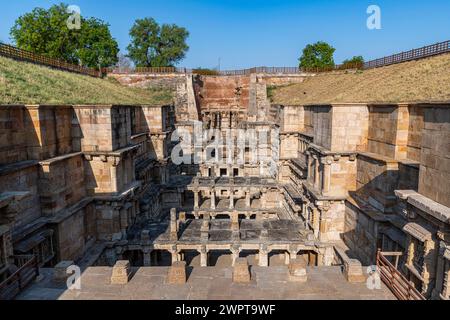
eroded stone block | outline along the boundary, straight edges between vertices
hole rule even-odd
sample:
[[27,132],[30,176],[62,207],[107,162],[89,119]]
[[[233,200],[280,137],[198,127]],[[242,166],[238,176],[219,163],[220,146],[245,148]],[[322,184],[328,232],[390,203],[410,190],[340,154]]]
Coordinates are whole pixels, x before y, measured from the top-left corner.
[[233,272],[233,282],[239,283],[243,283],[250,282],[251,278],[248,262],[246,258],[237,258],[234,265]]
[[307,275],[306,270],[307,262],[302,258],[297,258],[299,259],[291,260],[288,267],[289,273],[289,277],[290,281],[294,281],[305,282],[307,281]]
[[361,264],[358,260],[354,259],[350,259],[347,261],[345,261],[344,266],[344,274],[348,282],[357,283],[365,282],[366,278],[363,273],[363,269]]
[[117,261],[113,268],[113,270],[111,278],[111,284],[127,284],[130,279],[131,272],[130,268],[130,264],[128,260],[121,260]]
[[186,283],[186,262],[184,261],[175,261],[177,262],[173,262],[172,266],[169,268],[167,278],[167,283],[172,284],[182,284]]

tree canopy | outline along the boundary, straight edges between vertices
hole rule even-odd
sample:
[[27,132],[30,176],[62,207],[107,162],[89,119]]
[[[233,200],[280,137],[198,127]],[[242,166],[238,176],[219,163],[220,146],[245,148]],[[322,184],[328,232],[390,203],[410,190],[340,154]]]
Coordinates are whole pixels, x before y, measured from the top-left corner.
[[172,24],[162,24],[161,26],[152,18],[137,19],[130,31],[131,41],[130,45],[127,47],[128,55],[137,67],[162,67],[173,66],[183,59],[189,47],[186,43],[189,33],[185,28]]
[[309,44],[303,49],[303,53],[299,60],[299,66],[302,68],[319,68],[334,67],[335,65],[333,55],[336,50],[332,46],[325,42],[320,41],[313,44]]
[[364,58],[361,56],[353,56],[351,59],[347,59],[342,62],[342,66],[345,67],[361,68],[364,64]]
[[65,4],[58,5],[54,5],[47,10],[40,8],[33,9],[32,12],[24,14],[17,19],[10,32],[15,43],[19,48],[50,57],[64,60],[71,63],[78,64],[89,67],[106,67],[114,65],[117,61],[117,57],[119,50],[117,42],[111,35],[108,24],[96,18],[88,18],[80,17],[80,29],[69,29],[67,23],[72,14],[68,9],[69,7]]

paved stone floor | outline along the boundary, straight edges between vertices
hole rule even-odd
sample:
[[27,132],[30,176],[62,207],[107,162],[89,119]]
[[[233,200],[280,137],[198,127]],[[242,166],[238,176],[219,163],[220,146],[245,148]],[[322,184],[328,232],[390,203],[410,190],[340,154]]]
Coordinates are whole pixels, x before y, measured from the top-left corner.
[[232,283],[232,267],[188,267],[188,282],[183,285],[171,285],[165,283],[168,267],[149,267],[133,268],[134,275],[127,285],[113,285],[109,284],[112,268],[108,267],[89,267],[83,273],[81,279],[81,290],[66,290],[60,285],[51,282],[52,269],[42,269],[41,279],[33,284],[16,298],[25,299],[52,300],[56,299],[69,300],[101,300],[108,299],[133,300],[170,299],[192,300],[203,299],[236,300],[271,299],[278,300],[286,299],[291,300],[320,299],[365,299],[376,300],[395,299],[391,292],[383,284],[381,289],[375,290],[368,289],[365,283],[352,284],[347,282],[341,272],[340,267],[308,267],[308,281],[303,283],[288,281],[288,271],[286,266],[279,266],[263,267],[251,266],[252,280],[249,284],[240,284]]

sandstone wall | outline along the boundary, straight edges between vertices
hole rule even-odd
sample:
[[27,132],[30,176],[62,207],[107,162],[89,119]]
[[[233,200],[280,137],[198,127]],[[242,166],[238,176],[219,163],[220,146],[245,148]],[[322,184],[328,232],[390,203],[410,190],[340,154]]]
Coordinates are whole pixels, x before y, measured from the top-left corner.
[[173,120],[174,119],[170,119],[172,110],[170,106],[163,107],[159,106],[137,106],[131,107],[132,129],[132,133],[136,134],[148,132],[153,133],[158,133],[167,131],[171,128]]
[[59,254],[58,260],[76,260],[82,257],[88,247],[93,242],[89,240],[94,240],[96,235],[96,230],[94,208],[93,204],[88,204],[88,205],[80,209],[71,215],[56,226],[56,233],[58,250]]
[[450,105],[442,105],[440,106],[424,107],[424,123],[423,138],[421,154],[419,181],[419,193],[429,198],[446,206],[450,206],[450,187],[449,183],[450,179]]
[[5,164],[28,160],[42,160],[72,152],[72,134],[71,130],[72,114],[71,107],[65,106],[1,106],[0,111],[0,164]]
[[250,76],[198,76],[195,80],[194,84],[199,104],[200,110],[213,109],[228,109],[232,108],[241,109],[248,109],[249,103],[249,96]]
[[23,161],[28,159],[27,152],[27,133],[25,129],[25,116],[26,111],[24,107],[16,106],[2,106],[0,109],[0,165],[3,165]]
[[332,202],[329,209],[322,213],[320,227],[320,236],[321,241],[336,241],[341,239],[341,235],[344,231],[345,223],[345,205],[343,201]]
[[37,219],[41,216],[41,209],[38,186],[39,176],[39,168],[37,164],[29,164],[24,166],[19,166],[2,171],[0,169],[0,193],[15,192],[27,192],[30,194],[19,201],[19,206],[20,210],[15,217],[15,220],[10,230],[21,227]]
[[310,74],[279,74],[281,75],[273,74],[258,74],[257,76],[259,81],[265,82],[268,86],[282,86],[290,84],[300,83],[304,82],[306,78],[307,78],[314,75]]
[[376,221],[362,211],[358,209],[355,205],[350,202],[346,201],[345,206],[345,225],[343,235],[343,239],[350,250],[347,254],[349,254],[350,258],[358,258],[364,266],[373,264],[374,262],[377,250],[377,244],[378,226]]
[[331,106],[315,106],[313,110],[311,123],[312,123],[314,138],[314,144],[318,145],[327,149],[331,149],[331,144],[332,138],[331,140],[332,128],[332,117]]
[[330,137],[331,135],[331,145],[329,149],[332,151],[365,151],[367,148],[367,136],[369,128],[369,122],[368,124],[369,116],[367,105],[356,105],[333,105],[332,110],[332,119]]
[[331,177],[330,182],[331,180],[330,194],[338,196],[347,195],[347,193],[356,190],[356,176],[357,164],[355,160],[347,156],[341,156],[338,160],[331,163],[331,171],[330,175]]
[[358,196],[382,212],[391,210],[396,200],[395,197],[394,190],[398,188],[399,174],[399,163],[393,159],[374,154],[363,153],[365,154],[359,154],[357,160],[357,175],[356,184]]
[[[369,113],[366,105],[358,105],[337,105],[311,106],[312,110],[311,114],[305,110],[305,128],[307,131],[312,127],[314,138],[314,143],[327,149],[333,151],[365,151],[367,147],[368,117]],[[311,122],[307,117],[311,115],[312,117]]]
[[283,106],[282,119],[281,132],[300,132],[304,131],[305,126],[304,121],[305,115],[304,106]]
[[279,153],[280,158],[297,158],[298,156],[299,149],[298,148],[298,137],[295,135],[291,135],[281,134],[280,137],[280,145],[279,149],[280,151],[280,155]]
[[422,140],[422,133],[424,125],[423,118],[423,108],[419,106],[409,106],[409,125],[408,130],[407,153],[407,158],[416,161],[420,161],[421,154]]
[[56,213],[64,208],[75,204],[86,196],[86,189],[84,175],[84,160],[81,153],[78,153],[51,159],[40,162],[39,185],[42,211],[44,215],[51,215]]
[[81,139],[81,151],[93,152],[100,151],[113,151],[125,147],[129,144],[131,134],[130,115],[130,109],[126,107],[110,106],[74,106],[74,110],[76,115],[75,135]]
[[178,84],[182,83],[185,79],[185,74],[169,73],[165,74],[161,73],[156,74],[108,74],[108,77],[115,79],[121,84],[123,85],[142,88],[159,88],[176,90]]
[[407,106],[370,106],[369,127],[369,138],[368,151],[396,159],[406,159],[407,153],[408,129],[410,125],[409,120],[409,114]]

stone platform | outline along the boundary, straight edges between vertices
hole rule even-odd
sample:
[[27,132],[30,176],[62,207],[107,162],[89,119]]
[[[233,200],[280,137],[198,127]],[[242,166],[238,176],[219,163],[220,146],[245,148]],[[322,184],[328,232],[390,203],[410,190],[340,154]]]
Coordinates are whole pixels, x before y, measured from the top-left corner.
[[197,300],[204,299],[233,300],[264,299],[285,300],[309,300],[313,299],[324,300],[356,299],[361,300],[391,300],[395,298],[388,288],[383,285],[380,290],[371,290],[367,288],[365,283],[350,283],[346,281],[339,267],[307,267],[308,278],[307,282],[289,282],[289,273],[286,266],[261,267],[251,266],[251,281],[247,283],[232,283],[232,267],[205,267],[187,268],[187,283],[180,285],[167,284],[168,267],[150,267],[132,268],[133,274],[128,284],[120,285],[109,284],[113,268],[107,267],[90,267],[83,272],[81,280],[81,290],[69,291],[62,286],[51,281],[52,269],[42,269],[43,280],[33,284],[20,294],[16,299],[25,300],[103,300],[107,299],[122,300]]

